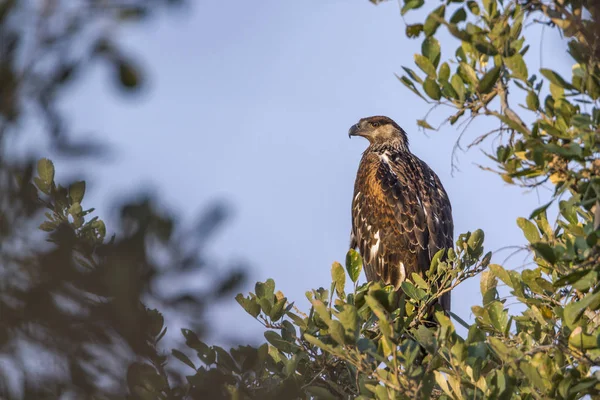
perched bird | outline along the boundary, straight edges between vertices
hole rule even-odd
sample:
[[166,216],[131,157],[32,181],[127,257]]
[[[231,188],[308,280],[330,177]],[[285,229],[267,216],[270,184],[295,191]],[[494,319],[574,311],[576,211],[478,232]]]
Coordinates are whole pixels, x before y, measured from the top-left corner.
[[[351,248],[358,249],[363,259],[367,281],[380,280],[398,289],[403,281],[414,273],[423,275],[429,268],[432,257],[441,249],[453,247],[453,225],[451,205],[447,194],[438,177],[426,163],[411,153],[406,132],[390,118],[383,116],[373,116],[362,119],[349,129],[349,136],[362,136],[370,142],[363,155],[358,168],[352,204],[352,215]],[[445,293],[439,301],[444,311],[450,311],[450,293]]]

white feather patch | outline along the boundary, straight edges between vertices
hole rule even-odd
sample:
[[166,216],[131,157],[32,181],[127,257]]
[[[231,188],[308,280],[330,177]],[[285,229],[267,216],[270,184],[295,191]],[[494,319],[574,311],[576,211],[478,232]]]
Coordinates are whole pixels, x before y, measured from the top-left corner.
[[372,256],[373,255],[377,254],[378,250],[379,250],[380,238],[379,231],[377,231],[374,236],[374,237],[376,240],[375,244],[371,246],[370,252]]

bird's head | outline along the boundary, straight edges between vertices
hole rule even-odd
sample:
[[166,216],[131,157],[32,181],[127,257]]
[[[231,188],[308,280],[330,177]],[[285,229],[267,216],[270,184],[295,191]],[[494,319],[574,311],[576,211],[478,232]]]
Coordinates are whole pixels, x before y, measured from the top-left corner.
[[361,119],[348,130],[349,137],[356,136],[361,136],[367,139],[372,144],[394,144],[407,151],[408,151],[408,139],[405,131],[394,121],[390,118],[385,116],[372,116]]

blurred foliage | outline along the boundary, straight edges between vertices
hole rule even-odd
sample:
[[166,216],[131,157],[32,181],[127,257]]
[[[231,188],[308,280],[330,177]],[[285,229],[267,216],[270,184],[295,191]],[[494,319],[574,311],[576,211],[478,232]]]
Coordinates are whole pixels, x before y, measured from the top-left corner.
[[[206,310],[222,299],[230,298],[244,277],[244,265],[229,265],[216,272],[205,254],[205,243],[230,214],[220,202],[204,210],[193,226],[181,221],[152,195],[119,200],[115,231],[119,236],[107,237],[107,227],[85,204],[86,183],[75,181],[63,186],[56,183],[54,165],[46,158],[36,163],[30,156],[16,154],[12,146],[23,137],[30,144],[33,132],[42,132],[46,137],[36,137],[35,145],[48,143],[53,154],[67,160],[104,154],[108,148],[82,135],[76,140],[69,127],[69,111],[61,109],[60,104],[74,82],[85,81],[87,70],[100,61],[112,71],[111,77],[123,94],[136,92],[144,83],[144,76],[135,58],[119,46],[119,28],[124,25],[141,23],[164,7],[183,3],[175,0],[140,0],[122,1],[0,0],[0,398],[124,398],[128,393],[134,398],[144,398],[146,380],[155,378],[170,385],[160,389],[163,396],[176,397],[186,388],[177,368],[165,369],[166,357],[156,347],[166,332],[162,315],[182,321],[202,337],[212,328],[205,319]],[[182,280],[205,281],[204,289],[182,288],[165,292],[164,286],[181,285]],[[43,147],[29,147],[28,154],[44,151]]]
[[[465,124],[462,134],[472,120],[484,115],[498,127],[478,137],[470,146],[479,146],[491,139],[495,151],[488,155],[495,171],[507,184],[533,188],[551,188],[552,200],[516,222],[523,232],[534,262],[519,272],[490,263],[491,253],[483,254],[483,231],[460,235],[454,249],[448,249],[445,262],[438,252],[427,275],[412,275],[398,293],[377,283],[356,285],[363,261],[351,250],[346,259],[346,271],[339,262],[332,265],[332,283],[328,291],[322,288],[306,293],[312,307],[305,315],[268,281],[257,283],[254,293],[236,298],[244,309],[267,328],[266,343],[257,348],[244,347],[227,351],[201,343],[190,331],[184,331],[188,347],[198,357],[180,357],[195,372],[188,377],[191,393],[210,381],[216,384],[197,398],[406,399],[575,399],[600,397],[600,229],[600,105],[600,4],[592,1],[503,1],[499,0],[427,2],[428,12],[412,12],[425,6],[425,1],[405,0],[401,6],[401,15],[423,15],[405,28],[407,37],[422,40],[421,52],[413,57],[419,72],[407,66],[399,80],[417,96],[436,107],[444,105],[452,110],[442,124]],[[547,67],[533,73],[524,56],[531,49],[526,37],[527,26],[539,24],[555,29],[564,37],[573,66],[567,78]],[[427,311],[437,297],[478,273],[480,277],[481,301],[472,307],[475,323],[469,324],[451,312],[451,317],[466,330],[466,337],[459,336],[451,319],[440,311],[435,312],[436,326],[425,324]],[[520,312],[514,313],[497,291],[502,283]],[[437,129],[425,118],[417,122],[422,129]],[[442,44],[438,38],[443,29],[452,34]],[[556,211],[557,217],[549,220],[549,211]],[[353,290],[346,294],[348,277]],[[518,113],[510,104],[519,104]]]

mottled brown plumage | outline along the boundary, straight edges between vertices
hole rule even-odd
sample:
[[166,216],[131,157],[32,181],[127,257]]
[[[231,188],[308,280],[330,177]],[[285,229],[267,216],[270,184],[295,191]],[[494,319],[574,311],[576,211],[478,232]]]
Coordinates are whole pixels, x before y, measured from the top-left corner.
[[[352,209],[351,247],[358,249],[363,258],[365,272],[369,281],[380,280],[399,289],[401,282],[415,272],[422,275],[428,270],[432,257],[439,249],[453,247],[453,226],[451,205],[446,192],[437,176],[428,165],[410,152],[406,133],[389,117],[375,116],[362,119],[350,128],[349,136],[364,136],[370,143],[363,155],[357,172]],[[442,309],[450,311],[450,293],[441,298]]]

